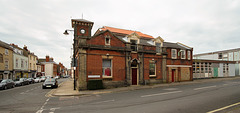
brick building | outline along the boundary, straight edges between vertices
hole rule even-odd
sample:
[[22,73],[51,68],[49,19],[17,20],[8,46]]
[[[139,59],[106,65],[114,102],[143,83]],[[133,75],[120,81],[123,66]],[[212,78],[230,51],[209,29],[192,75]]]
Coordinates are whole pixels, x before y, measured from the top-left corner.
[[92,37],[91,34],[91,30],[94,23],[83,19],[72,19],[72,26],[74,29],[74,40],[76,44],[75,51],[77,62],[76,72],[77,88],[81,90],[87,89],[87,82],[91,79],[102,79],[104,88],[119,87],[123,86],[136,85],[142,85],[160,83],[182,81],[192,80],[192,48],[180,43],[174,43],[166,42],[160,37],[155,38],[137,31],[128,30],[104,26],[96,31]]

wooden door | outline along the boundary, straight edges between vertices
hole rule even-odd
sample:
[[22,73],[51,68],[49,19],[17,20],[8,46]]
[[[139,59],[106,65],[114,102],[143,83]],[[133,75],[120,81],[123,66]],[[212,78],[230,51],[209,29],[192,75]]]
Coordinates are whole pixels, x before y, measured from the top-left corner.
[[132,85],[137,85],[137,68],[132,68]]
[[172,73],[172,82],[174,82],[175,74],[175,70],[173,68]]

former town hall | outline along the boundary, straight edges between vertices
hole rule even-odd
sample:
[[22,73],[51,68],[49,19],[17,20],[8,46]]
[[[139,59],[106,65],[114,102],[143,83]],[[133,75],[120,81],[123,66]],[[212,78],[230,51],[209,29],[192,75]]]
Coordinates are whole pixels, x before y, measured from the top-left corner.
[[74,32],[75,52],[75,56],[77,63],[76,70],[75,75],[76,73],[77,89],[79,90],[83,90],[87,89],[88,81],[95,79],[101,80],[104,88],[109,88],[126,86],[133,85],[144,85],[162,83],[167,83],[185,81],[189,81],[193,79],[192,72],[192,56],[193,48],[178,42],[177,43],[165,42],[160,36],[155,38],[149,35],[136,31],[129,30],[105,26],[97,30],[93,35],[91,34],[93,25],[94,23],[90,21],[82,19],[71,19],[72,25]]

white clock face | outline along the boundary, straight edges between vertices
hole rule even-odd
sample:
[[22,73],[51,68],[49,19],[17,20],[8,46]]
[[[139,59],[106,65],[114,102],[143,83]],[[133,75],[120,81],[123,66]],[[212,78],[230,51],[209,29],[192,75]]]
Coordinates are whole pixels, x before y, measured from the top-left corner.
[[85,30],[83,29],[81,29],[80,32],[81,34],[85,34]]

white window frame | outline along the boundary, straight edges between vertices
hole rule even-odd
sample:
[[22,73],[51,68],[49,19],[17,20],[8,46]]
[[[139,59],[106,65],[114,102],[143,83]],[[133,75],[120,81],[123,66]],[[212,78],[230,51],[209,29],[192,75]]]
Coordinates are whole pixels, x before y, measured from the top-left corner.
[[16,64],[16,68],[18,68],[18,63],[19,65],[18,60],[17,58],[15,62],[16,62],[15,66]]
[[[110,45],[111,39],[109,36],[106,36],[105,39],[105,45]],[[107,38],[109,41],[109,43],[107,43]]]
[[171,58],[173,59],[177,59],[177,49],[171,49]]
[[24,68],[24,61],[25,60],[21,59],[21,68]]
[[181,59],[186,59],[186,51],[185,50],[181,50]]
[[191,51],[187,51],[188,53],[188,60],[191,60]]
[[[156,63],[151,61],[149,63],[149,77],[156,77]],[[155,73],[154,75],[150,75],[150,64],[154,64],[155,67],[154,72],[155,70],[154,74]]]
[[[138,51],[138,40],[134,39],[130,39],[131,46],[130,44],[131,48],[131,50],[134,51]],[[132,45],[131,40],[136,41],[136,45]],[[132,50],[132,47],[135,46],[135,50]]]
[[5,49],[5,55],[9,55],[9,53],[8,49]]
[[4,64],[5,69],[7,69],[8,71],[9,67],[9,62],[10,61],[6,60],[5,59]]
[[113,76],[112,66],[113,62],[112,64],[112,59],[102,59],[102,63],[103,65],[103,61],[106,60],[110,60],[111,62],[111,67],[110,68],[111,72],[111,76],[108,76],[104,74],[104,70],[110,67],[103,67],[102,65],[102,78],[112,78]]

